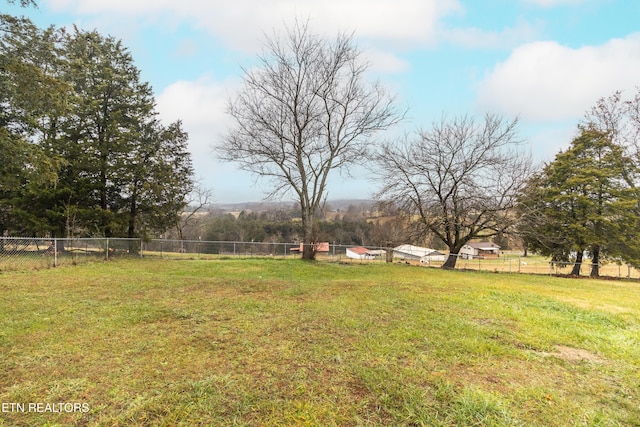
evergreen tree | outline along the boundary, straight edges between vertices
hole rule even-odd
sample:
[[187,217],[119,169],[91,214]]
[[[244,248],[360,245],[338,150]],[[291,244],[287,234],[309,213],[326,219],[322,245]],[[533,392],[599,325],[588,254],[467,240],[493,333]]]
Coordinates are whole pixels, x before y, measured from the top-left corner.
[[0,166],[0,232],[8,230],[20,234],[44,232],[48,227],[34,208],[34,197],[50,191],[57,183],[57,172],[63,161],[60,157],[48,156],[43,148],[43,142],[55,139],[55,124],[66,111],[69,86],[60,79],[62,61],[59,56],[59,40],[61,33],[53,28],[40,30],[28,20],[4,15],[0,15],[0,156],[3,160]]
[[58,200],[58,206],[72,207],[87,233],[108,236],[138,237],[140,226],[145,233],[152,230],[163,231],[175,223],[178,214],[184,206],[185,197],[192,188],[192,175],[191,158],[186,149],[187,136],[178,121],[166,127],[158,121],[151,87],[140,79],[140,73],[127,49],[117,39],[102,36],[96,32],[86,32],[76,29],[64,42],[69,66],[65,77],[74,87],[73,112],[64,123],[64,139],[53,148],[70,162],[63,170],[61,180],[64,187],[68,188],[68,200]]
[[22,234],[134,236],[163,231],[175,224],[193,185],[191,159],[187,149],[187,136],[178,121],[167,126],[158,121],[151,87],[140,79],[140,73],[127,49],[116,39],[77,29],[68,34],[54,29],[40,30],[27,20],[3,16],[0,25],[0,154],[6,160],[0,166],[0,229]]
[[181,128],[181,123],[177,122],[165,127],[157,121],[149,123],[140,142],[130,153],[129,162],[125,170],[121,186],[123,199],[128,209],[127,237],[131,238],[140,235],[148,235],[151,231],[162,232],[176,225],[179,220],[179,215],[186,205],[186,197],[193,189],[191,157],[187,150],[188,135]]
[[583,252],[588,251],[592,259],[591,276],[597,277],[602,259],[609,258],[632,261],[638,257],[638,218],[635,214],[638,204],[634,188],[629,185],[629,177],[638,175],[634,163],[625,155],[622,147],[612,142],[605,133],[591,128],[583,128],[567,150],[558,154],[531,183],[522,200],[521,209],[528,212],[527,219],[520,227],[525,233],[525,239],[532,249],[545,255],[551,255],[554,261],[565,261],[575,252],[575,262],[572,274],[579,274]]

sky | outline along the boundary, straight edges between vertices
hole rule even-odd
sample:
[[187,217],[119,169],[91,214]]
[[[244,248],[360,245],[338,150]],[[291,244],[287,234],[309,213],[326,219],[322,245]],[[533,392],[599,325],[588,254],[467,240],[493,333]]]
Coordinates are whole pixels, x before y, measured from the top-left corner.
[[[267,183],[218,159],[213,148],[233,124],[226,111],[227,101],[241,85],[243,69],[255,65],[267,37],[300,20],[308,21],[312,30],[332,40],[339,32],[353,33],[355,41],[371,65],[370,75],[383,83],[396,96],[399,107],[407,110],[407,119],[394,130],[396,135],[413,133],[418,129],[427,129],[442,118],[466,115],[481,118],[487,113],[497,113],[508,119],[519,117],[519,133],[537,162],[552,161],[556,153],[570,144],[582,116],[597,100],[619,90],[631,97],[640,85],[640,0],[158,0],[38,0],[38,9],[3,5],[1,10],[28,17],[40,26],[75,26],[119,38],[130,51],[144,81],[153,87],[159,115],[167,124],[179,119],[188,133],[196,177],[203,187],[213,191],[215,203],[261,201],[268,193]],[[328,190],[328,199],[369,199],[377,188],[370,171],[355,169],[351,177],[333,173]],[[371,143],[384,142],[382,135]]]

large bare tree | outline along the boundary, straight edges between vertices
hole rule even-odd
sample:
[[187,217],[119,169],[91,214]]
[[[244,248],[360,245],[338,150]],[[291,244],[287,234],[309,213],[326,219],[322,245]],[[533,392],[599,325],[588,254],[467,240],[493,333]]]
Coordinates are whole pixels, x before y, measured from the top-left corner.
[[348,172],[350,166],[364,161],[370,139],[377,132],[388,128],[400,119],[394,100],[379,82],[368,80],[366,74],[370,66],[362,57],[351,36],[341,34],[331,41],[311,32],[308,23],[297,23],[282,35],[275,35],[268,39],[256,67],[244,70],[243,88],[228,102],[228,111],[235,121],[235,125],[218,148],[221,158],[238,164],[240,169],[249,171],[269,181],[271,190],[267,198],[292,195],[299,204],[304,236],[303,259],[315,258],[315,236],[314,216],[326,199],[328,176],[334,171]]
[[462,117],[451,120],[443,119],[429,130],[420,131],[416,138],[408,138],[384,146],[376,156],[376,162],[383,184],[377,198],[396,203],[408,217],[417,221],[423,233],[433,232],[448,247],[450,254],[443,267],[454,268],[459,251],[466,243],[475,238],[486,238],[508,230],[515,220],[513,209],[517,197],[530,175],[532,164],[529,156],[522,153],[517,132],[517,120],[507,121],[499,116],[488,114],[481,123],[469,117]]

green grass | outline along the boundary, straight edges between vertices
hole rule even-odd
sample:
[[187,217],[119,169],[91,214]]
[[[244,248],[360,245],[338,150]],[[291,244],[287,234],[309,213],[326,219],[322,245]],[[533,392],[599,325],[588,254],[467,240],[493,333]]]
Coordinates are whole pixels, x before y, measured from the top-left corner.
[[123,260],[24,273],[11,272],[0,275],[0,404],[23,403],[86,403],[90,411],[68,413],[0,411],[0,426],[60,425],[153,426],[199,425],[350,426],[426,425],[431,426],[640,426],[640,286],[637,282],[581,280],[534,276],[435,270],[396,264],[348,264],[267,259],[231,259],[227,260]]

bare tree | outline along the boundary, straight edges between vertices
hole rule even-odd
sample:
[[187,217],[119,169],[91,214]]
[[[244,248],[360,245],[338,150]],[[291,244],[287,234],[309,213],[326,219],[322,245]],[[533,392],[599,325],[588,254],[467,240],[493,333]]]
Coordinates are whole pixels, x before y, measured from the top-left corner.
[[517,119],[509,122],[495,115],[486,115],[480,124],[466,116],[449,121],[444,118],[428,131],[421,131],[415,140],[406,139],[383,147],[376,157],[383,184],[377,198],[397,203],[408,218],[416,219],[423,233],[433,232],[449,249],[450,255],[442,268],[454,268],[459,251],[468,242],[477,237],[487,238],[508,230],[515,221],[513,211],[517,196],[529,177],[533,166],[529,156],[518,151]]
[[284,34],[268,39],[257,68],[244,70],[244,86],[228,104],[228,111],[235,120],[235,125],[218,148],[222,159],[238,163],[239,167],[269,181],[272,186],[267,198],[293,195],[299,204],[304,234],[303,259],[315,258],[315,237],[314,216],[326,199],[329,173],[336,170],[348,173],[349,167],[364,161],[368,143],[374,133],[386,129],[399,121],[400,117],[393,100],[379,82],[368,82],[365,75],[369,66],[361,57],[361,53],[355,46],[351,36],[340,34],[334,41],[329,41],[316,34],[311,33],[307,24],[297,23]]
[[[583,129],[594,129],[604,133],[614,143],[624,148],[627,154],[635,160],[635,163],[640,163],[640,87],[636,87],[636,92],[633,98],[624,98],[622,91],[617,91],[607,97],[600,98],[592,108],[587,110],[579,126]],[[629,181],[629,184],[634,187],[638,187],[640,183]]]
[[184,240],[185,236],[185,229],[194,228],[198,226],[203,213],[208,212],[211,207],[213,196],[213,190],[205,187],[201,182],[197,182],[192,191],[187,197],[185,201],[187,209],[181,213],[176,222],[176,229],[179,240]]

